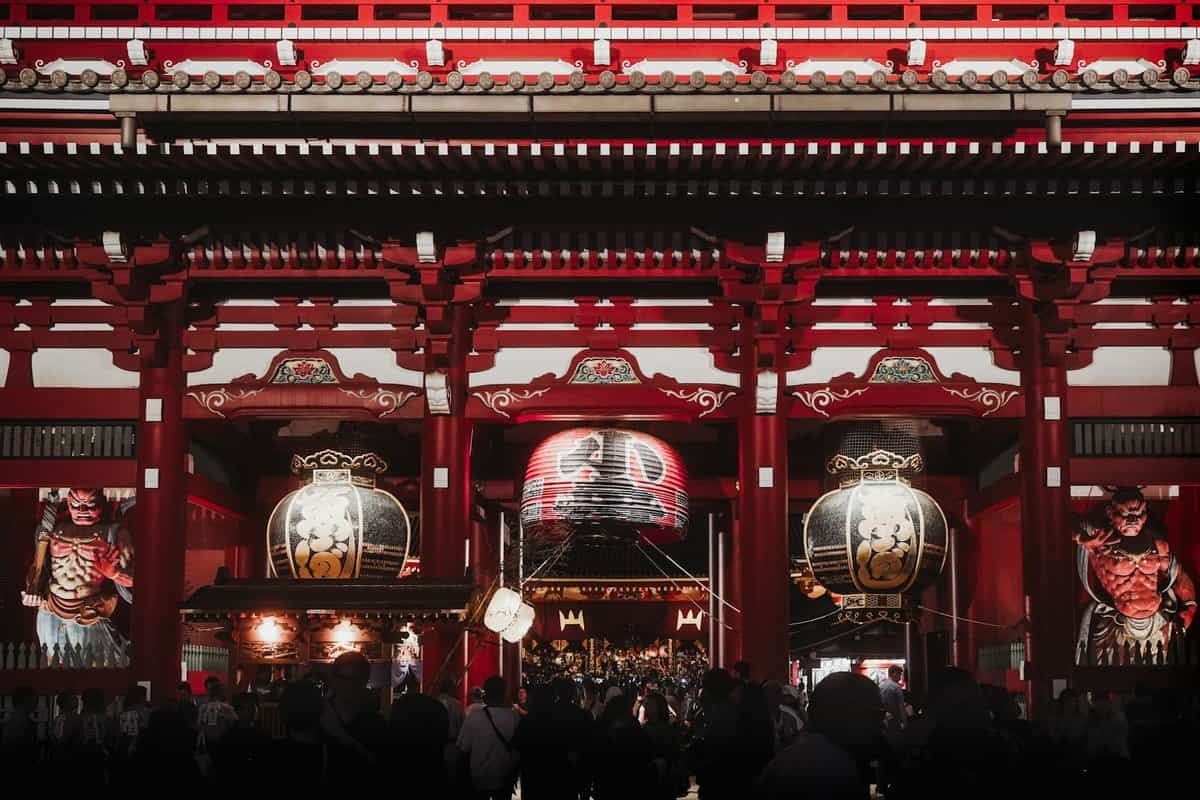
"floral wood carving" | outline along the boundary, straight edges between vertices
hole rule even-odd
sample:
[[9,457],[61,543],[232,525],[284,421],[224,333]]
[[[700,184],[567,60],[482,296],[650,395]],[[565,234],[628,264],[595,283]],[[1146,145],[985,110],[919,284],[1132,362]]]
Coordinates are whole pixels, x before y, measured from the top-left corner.
[[721,408],[728,400],[736,395],[736,391],[715,391],[701,386],[691,390],[685,389],[673,389],[660,387],[660,391],[669,396],[686,402],[695,403],[703,409],[697,417],[704,417]]
[[1019,390],[998,390],[987,387],[969,388],[957,388],[942,386],[944,390],[950,394],[968,401],[977,403],[984,409],[981,416],[987,416],[1000,410],[1019,394]]
[[522,392],[507,388],[493,391],[474,392],[473,396],[478,398],[489,410],[506,418],[510,417],[506,409],[510,408],[514,402],[524,402],[543,395],[549,392],[549,387],[541,389],[529,389]]
[[244,401],[260,394],[261,390],[237,390],[230,392],[224,388],[208,391],[189,391],[188,396],[194,399],[204,408],[211,413],[224,419],[225,415],[221,410],[227,403]]
[[583,358],[577,365],[568,382],[570,384],[636,384],[641,382],[630,362],[623,358],[611,356]]
[[331,365],[324,358],[314,357],[304,357],[302,358],[289,358],[282,361],[277,365],[270,380],[271,384],[336,384],[338,380]]
[[916,356],[894,356],[883,358],[877,363],[869,382],[874,383],[901,384],[924,383],[938,383],[938,378],[933,368],[926,359]]
[[847,400],[852,397],[863,394],[867,391],[867,387],[855,389],[836,390],[827,387],[817,390],[793,392],[793,395],[814,412],[825,417],[829,417],[828,408],[835,403]]
[[342,393],[362,400],[370,405],[378,407],[379,411],[377,416],[381,419],[388,416],[396,411],[411,399],[417,396],[417,392],[403,391],[396,391],[380,388],[374,390],[364,389],[353,389],[341,388]]

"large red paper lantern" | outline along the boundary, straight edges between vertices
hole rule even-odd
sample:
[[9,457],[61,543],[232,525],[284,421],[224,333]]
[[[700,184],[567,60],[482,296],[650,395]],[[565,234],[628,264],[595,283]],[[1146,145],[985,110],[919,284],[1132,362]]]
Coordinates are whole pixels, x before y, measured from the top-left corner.
[[633,541],[644,539],[657,543],[680,540],[686,533],[688,521],[688,499],[686,491],[686,473],[678,454],[663,441],[642,432],[605,428],[577,428],[554,435],[537,447],[528,465],[522,494],[521,519],[525,532],[533,536],[563,537],[567,535]]

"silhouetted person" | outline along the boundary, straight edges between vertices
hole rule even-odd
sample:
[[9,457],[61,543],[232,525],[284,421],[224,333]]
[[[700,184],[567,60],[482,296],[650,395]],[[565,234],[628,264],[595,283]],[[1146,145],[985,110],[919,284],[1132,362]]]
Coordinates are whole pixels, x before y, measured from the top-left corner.
[[324,703],[320,689],[313,681],[303,680],[287,684],[281,692],[279,711],[285,732],[284,737],[274,748],[272,776],[278,796],[302,796],[316,789],[324,788],[330,784],[329,749],[321,725]]
[[377,708],[378,698],[368,688],[370,673],[370,661],[356,650],[340,654],[332,664],[330,690],[321,719],[321,727],[329,747],[330,770],[340,776],[339,780],[352,783],[367,783],[378,767],[388,740],[388,726]]
[[139,738],[129,769],[125,772],[127,784],[140,788],[147,793],[163,791],[164,787],[198,787],[203,777],[196,759],[196,733],[185,718],[180,707],[173,703],[162,706],[150,713],[146,727]]
[[257,727],[259,707],[258,697],[253,692],[236,695],[232,704],[236,717],[234,724],[224,735],[217,746],[209,746],[219,780],[228,787],[264,787],[269,785],[270,776],[268,768],[272,750],[270,737]]
[[52,760],[65,764],[73,760],[79,748],[82,732],[82,718],[79,712],[79,700],[72,692],[61,692],[56,699],[57,714],[53,722],[50,739],[51,751],[50,756]]
[[907,715],[903,688],[901,687],[900,682],[903,677],[903,668],[894,665],[888,668],[888,678],[879,684],[879,690],[883,707],[887,716],[886,723],[889,731],[897,735],[907,722]]
[[596,800],[634,800],[653,797],[656,776],[653,764],[653,743],[633,715],[633,698],[622,693],[608,700],[595,730],[590,758],[593,781],[593,795]]
[[746,788],[743,783],[738,783],[737,766],[739,761],[740,735],[738,710],[730,698],[735,682],[724,669],[711,669],[704,675],[700,699],[701,708],[695,720],[692,741],[687,760],[697,775],[700,800],[720,800],[743,797]]
[[445,755],[445,748],[450,723],[448,713],[444,705],[436,699],[419,693],[406,693],[393,703],[390,721],[391,743],[388,759],[389,770],[403,776],[407,788],[415,789],[417,796],[437,797],[449,789],[449,776]]
[[483,688],[485,705],[467,715],[459,736],[458,747],[467,757],[471,788],[476,797],[491,800],[510,800],[520,759],[513,743],[519,720],[517,715],[506,701],[506,684],[501,676],[492,676],[486,680]]
[[868,797],[870,780],[869,761],[882,747],[883,710],[878,688],[870,679],[856,673],[842,672],[827,676],[814,689],[809,707],[809,724],[794,743],[778,754],[761,773],[756,786],[757,796],[766,800],[801,797],[817,800],[864,800]]
[[666,698],[658,692],[649,692],[643,700],[644,719],[643,729],[651,741],[656,780],[653,797],[668,800],[686,792],[689,784],[688,777],[681,764],[682,726],[672,715]]
[[906,752],[912,759],[900,777],[900,787],[905,797],[941,798],[1013,797],[1019,789],[1017,778],[1021,773],[1018,748],[993,724],[983,692],[970,674],[960,668],[948,667],[934,675],[931,684],[929,711],[926,718],[909,726],[904,735]]
[[517,729],[514,739],[514,745],[521,758],[521,800],[534,800],[561,797],[569,777],[568,750],[569,743],[560,730],[560,721],[555,712],[553,689],[549,686],[540,686],[529,692],[529,708]]
[[552,684],[555,694],[554,712],[558,733],[565,745],[567,774],[563,786],[564,795],[574,798],[586,791],[589,781],[584,765],[593,732],[595,721],[589,711],[579,705],[575,681],[566,676],[555,679]]
[[34,718],[36,698],[33,688],[29,686],[17,686],[12,692],[12,708],[0,729],[0,763],[9,768],[8,774],[13,775],[14,771],[22,769],[24,765],[34,765],[38,757],[37,727]]

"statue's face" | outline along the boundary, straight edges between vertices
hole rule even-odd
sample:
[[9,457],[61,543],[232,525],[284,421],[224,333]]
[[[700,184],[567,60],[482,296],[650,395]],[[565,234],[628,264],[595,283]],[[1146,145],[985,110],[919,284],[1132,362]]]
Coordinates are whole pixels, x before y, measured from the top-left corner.
[[99,489],[71,489],[67,496],[67,505],[69,514],[73,523],[79,526],[91,526],[99,523],[102,514],[103,496]]
[[1108,519],[1113,528],[1123,536],[1130,537],[1137,536],[1142,530],[1147,519],[1147,506],[1144,499],[1137,498],[1121,503],[1111,503],[1108,507]]

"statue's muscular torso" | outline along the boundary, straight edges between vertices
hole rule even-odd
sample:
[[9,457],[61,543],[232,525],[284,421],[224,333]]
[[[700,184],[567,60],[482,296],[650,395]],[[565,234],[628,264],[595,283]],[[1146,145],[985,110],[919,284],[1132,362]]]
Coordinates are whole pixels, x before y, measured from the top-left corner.
[[127,570],[129,564],[127,536],[119,536],[117,545],[108,543],[103,526],[80,527],[67,522],[50,534],[50,575],[49,588],[52,593],[64,599],[82,599],[98,594],[104,581],[109,579],[126,586],[132,585],[132,579]]
[[1162,600],[1159,584],[1160,576],[1165,575],[1170,563],[1169,547],[1164,540],[1144,533],[1136,537],[1121,537],[1115,542],[1090,548],[1090,559],[1093,570],[1102,587],[1112,598],[1116,609],[1127,618],[1138,619],[1151,617],[1159,610]]

